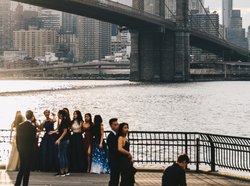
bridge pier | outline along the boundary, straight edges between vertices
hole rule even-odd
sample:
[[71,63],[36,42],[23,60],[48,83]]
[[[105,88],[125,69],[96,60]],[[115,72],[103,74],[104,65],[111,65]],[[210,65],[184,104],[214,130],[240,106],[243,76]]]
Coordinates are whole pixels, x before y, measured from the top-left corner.
[[131,46],[130,69],[130,80],[135,81],[174,81],[174,51],[175,53],[174,46],[175,38],[174,32],[164,32],[164,30],[158,29],[159,30],[145,29],[143,31],[131,30],[131,39],[132,41]]
[[175,33],[175,62],[174,77],[174,81],[187,81],[189,78],[189,38],[189,33],[184,31],[179,31]]
[[176,20],[177,30],[175,34],[175,65],[174,80],[177,81],[187,81],[189,77],[189,70],[190,50],[190,35],[188,31],[188,7],[189,1],[185,0],[177,0],[176,3]]
[[[189,80],[189,41],[190,35],[188,31],[188,1],[184,0],[176,0],[177,8],[177,14],[176,18],[177,30],[176,32],[172,31],[168,31],[166,32],[164,27],[145,28],[141,28],[137,30],[130,30],[131,34],[131,56],[130,61],[131,65],[130,80],[135,81],[166,81],[170,82],[179,81],[183,82]],[[159,9],[158,12],[161,17],[164,18],[165,14],[163,6],[164,0],[156,0],[155,3],[156,7]],[[133,0],[133,7],[143,11],[144,8],[144,0]]]

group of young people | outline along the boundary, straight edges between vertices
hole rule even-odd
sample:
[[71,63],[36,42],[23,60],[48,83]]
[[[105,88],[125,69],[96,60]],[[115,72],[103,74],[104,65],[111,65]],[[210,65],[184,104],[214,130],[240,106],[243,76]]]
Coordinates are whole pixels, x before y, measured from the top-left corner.
[[[135,181],[134,176],[136,170],[133,166],[133,159],[129,149],[129,142],[127,136],[130,126],[126,123],[119,124],[117,118],[113,118],[109,120],[111,131],[107,138],[107,145],[104,140],[104,129],[102,117],[99,115],[95,115],[93,121],[90,113],[85,114],[84,118],[79,110],[73,111],[73,118],[70,119],[69,109],[65,108],[58,111],[57,118],[56,115],[47,110],[44,111],[45,120],[39,124],[36,120],[34,114],[31,110],[26,111],[26,121],[19,110],[17,113],[11,128],[16,130],[16,134],[13,138],[13,145],[8,166],[7,167],[8,170],[14,170],[19,169],[15,185],[21,185],[22,180],[24,185],[28,185],[30,169],[38,169],[42,171],[51,171],[58,170],[57,176],[65,176],[70,175],[70,172],[76,172],[105,173],[110,173],[110,177],[109,186],[115,186],[119,185],[124,186],[133,186]],[[42,130],[44,134],[38,148],[39,135]],[[40,160],[35,162],[29,160]]]

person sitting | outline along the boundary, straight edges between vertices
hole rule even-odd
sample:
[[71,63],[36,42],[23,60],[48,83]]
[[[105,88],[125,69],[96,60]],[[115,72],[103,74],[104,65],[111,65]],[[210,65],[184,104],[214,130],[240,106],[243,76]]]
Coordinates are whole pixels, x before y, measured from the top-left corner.
[[184,186],[188,185],[186,183],[185,169],[186,167],[189,162],[189,157],[185,154],[183,154],[178,157],[177,162],[173,163],[174,164],[170,166],[165,169],[162,178],[162,186]]

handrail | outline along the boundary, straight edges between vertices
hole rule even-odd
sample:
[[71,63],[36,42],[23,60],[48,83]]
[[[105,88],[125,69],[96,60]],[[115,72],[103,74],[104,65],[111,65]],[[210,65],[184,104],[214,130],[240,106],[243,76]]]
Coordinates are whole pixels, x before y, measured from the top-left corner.
[[[194,132],[176,132],[154,131],[131,131],[128,136],[131,146],[131,151],[135,162],[142,165],[156,165],[170,163],[175,161],[180,153],[187,153],[190,158],[190,163],[196,165],[196,170],[198,171],[200,165],[209,165],[212,171],[216,171],[216,167],[240,171],[245,171],[250,172],[250,138],[231,136],[213,134]],[[10,143],[10,130],[6,129],[2,129],[0,132],[0,143]],[[0,149],[0,163],[1,161],[1,157],[2,151],[10,153],[8,149]],[[105,140],[108,135],[109,131],[105,131]]]

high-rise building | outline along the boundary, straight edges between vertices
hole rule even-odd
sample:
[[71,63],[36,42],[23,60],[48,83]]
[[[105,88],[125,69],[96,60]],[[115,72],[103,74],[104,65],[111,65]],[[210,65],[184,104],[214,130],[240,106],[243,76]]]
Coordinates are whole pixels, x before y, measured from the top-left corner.
[[190,26],[193,28],[216,36],[219,37],[219,16],[217,12],[213,12],[215,13],[209,13],[208,15],[205,13],[193,14],[192,18],[191,16]]
[[35,57],[44,56],[46,51],[47,52],[55,52],[56,40],[56,31],[52,30],[40,30],[32,29],[32,28],[28,30],[24,30],[14,31],[14,47],[16,50],[25,51],[27,52],[28,56],[33,58]]
[[119,30],[119,26],[115,24],[112,24],[112,29],[111,33],[113,33],[110,35],[115,36],[118,34]]
[[233,0],[223,0],[222,3],[222,22],[224,27],[226,28],[230,27],[231,21],[231,12],[233,8]]
[[[190,25],[193,29],[195,29],[206,32],[206,33],[219,37],[220,33],[219,32],[220,25],[219,27],[219,17],[218,13],[215,12],[211,14],[209,12],[208,17],[206,13],[202,13],[194,14],[193,15],[191,18]],[[190,53],[194,58],[194,60],[202,61],[213,60],[217,58],[216,55],[212,54],[208,52],[195,47],[191,47],[190,49]],[[193,10],[193,11],[197,12],[197,10]]]
[[76,18],[77,16],[73,14],[65,13],[67,12],[62,12],[62,25],[61,32],[64,33],[71,33],[76,34]]
[[18,4],[15,10],[15,11],[12,12],[13,20],[12,22],[13,26],[13,30],[16,31],[23,29],[28,30],[29,26],[36,27],[39,29],[42,27],[42,23],[41,18],[38,17],[38,11],[32,10],[24,10],[24,9],[23,5],[19,4]]
[[10,4],[10,0],[1,0],[0,3],[0,53],[2,56],[3,52],[3,51],[11,49],[12,45],[12,37],[11,26],[12,28],[11,21],[11,17]]
[[110,54],[111,44],[111,24],[90,18],[84,17],[80,17],[79,15],[77,22],[77,32],[79,39],[79,59],[80,61],[85,62],[93,60],[98,60]]
[[62,23],[62,12],[57,11],[49,9],[43,9],[41,10],[41,14],[40,16],[42,20],[43,24],[43,28],[49,29],[52,30],[60,31]]
[[204,11],[202,5],[204,5],[204,0],[189,0],[189,10],[195,10],[199,13],[203,13]]
[[[170,18],[175,17],[172,15],[176,15],[176,0],[165,0],[165,16],[166,18]],[[189,10],[194,12],[197,13],[204,13],[203,6],[202,8],[201,2],[204,6],[204,0],[189,0]]]
[[242,22],[241,11],[239,10],[232,10],[231,13],[231,22],[230,26],[227,30],[227,40],[237,45],[248,49],[248,41],[246,37],[245,36],[245,29],[242,28]]
[[76,36],[76,34],[70,32],[66,32],[64,33],[58,33],[57,36],[56,52],[56,56],[60,58],[63,57],[69,62],[73,62],[77,59],[76,54],[79,53],[75,51],[78,49],[78,44]]
[[248,43],[248,50],[250,50],[250,26],[248,26],[248,31],[247,35]]

